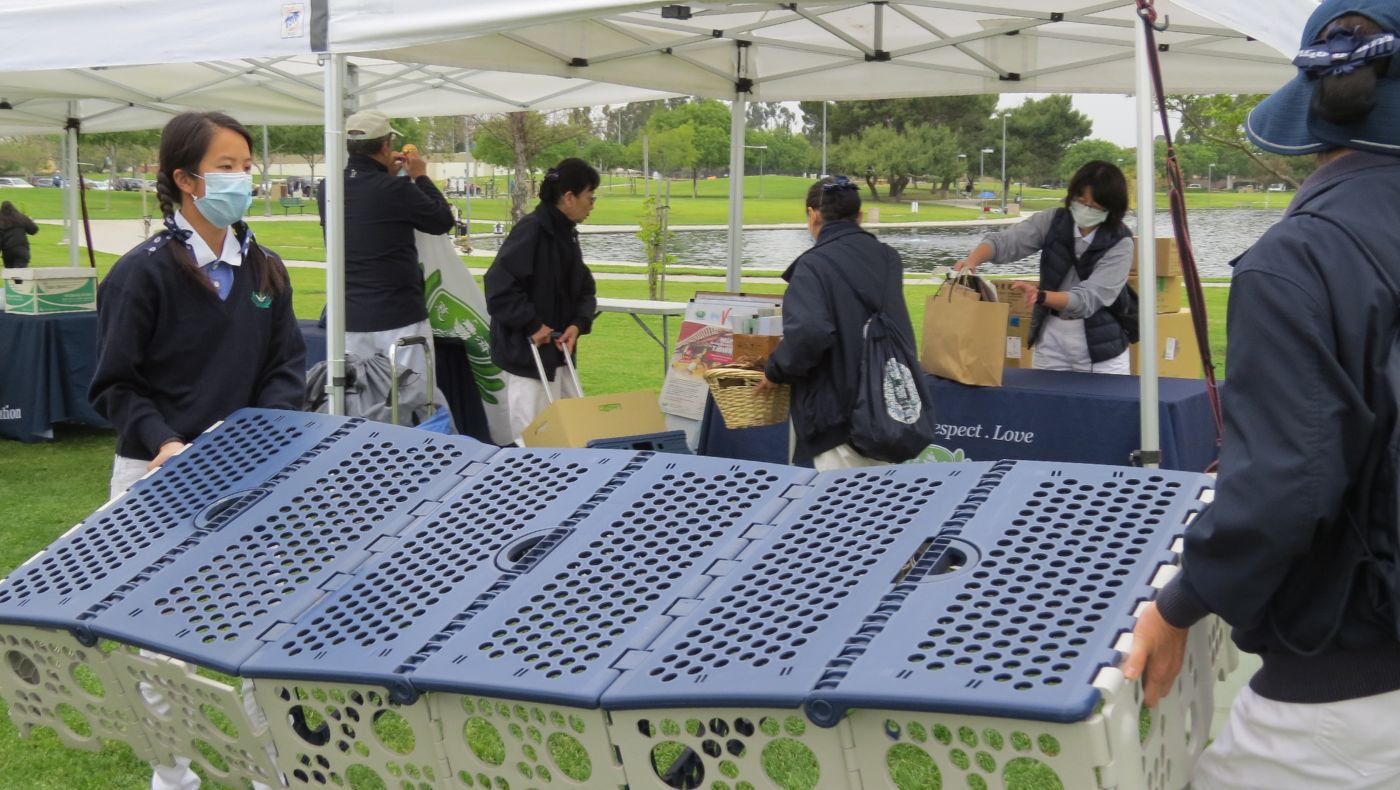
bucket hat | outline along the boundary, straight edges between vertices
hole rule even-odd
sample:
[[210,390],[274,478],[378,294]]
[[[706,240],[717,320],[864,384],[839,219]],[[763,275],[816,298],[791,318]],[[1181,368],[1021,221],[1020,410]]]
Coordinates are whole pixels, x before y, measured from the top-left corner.
[[[1314,154],[1340,147],[1400,155],[1400,63],[1393,62],[1386,75],[1376,82],[1374,109],[1360,122],[1343,125],[1333,124],[1313,115],[1309,109],[1319,76],[1365,66],[1370,61],[1397,52],[1396,32],[1400,32],[1400,3],[1395,0],[1325,0],[1311,15],[1302,34],[1299,53],[1293,62],[1299,67],[1296,77],[1254,108],[1246,120],[1246,134],[1255,145],[1269,152],[1282,155]],[[1374,21],[1383,30],[1380,36],[1357,36],[1335,33],[1324,42],[1322,33],[1333,19],[1350,14],[1360,14]]]

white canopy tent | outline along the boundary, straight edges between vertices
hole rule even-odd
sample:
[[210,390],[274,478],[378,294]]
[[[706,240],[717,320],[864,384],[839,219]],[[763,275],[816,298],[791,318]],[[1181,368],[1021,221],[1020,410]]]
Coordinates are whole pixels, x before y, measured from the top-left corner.
[[[0,98],[19,85],[11,71],[27,71],[34,104],[15,103],[16,111],[43,118],[43,98],[69,100],[67,118],[83,110],[77,101],[109,93],[44,94],[43,74],[77,70],[85,81],[120,76],[116,68],[94,78],[95,66],[201,63],[176,91],[177,106],[225,107],[246,122],[289,122],[323,86],[328,171],[336,171],[344,155],[342,126],[347,92],[392,114],[450,114],[476,101],[541,109],[585,105],[591,90],[618,102],[670,93],[729,99],[733,109],[731,173],[729,286],[738,287],[745,103],[750,100],[864,99],[999,92],[1110,92],[1139,94],[1139,205],[1153,205],[1153,133],[1145,51],[1133,0],[986,0],[976,3],[941,0],[803,0],[791,3],[707,2],[682,5],[614,0],[487,0],[429,8],[397,0],[313,0],[303,5],[257,0],[237,8],[169,9],[153,32],[143,19],[120,19],[130,38],[115,35],[101,20],[131,15],[121,2],[67,0],[22,10],[16,0],[1,0],[0,27],[22,30],[24,37],[55,41],[80,29],[84,46],[0,54]],[[1157,38],[1168,92],[1271,92],[1292,75],[1288,60],[1314,0],[1173,0],[1154,3],[1167,28]],[[340,211],[330,211],[327,236],[329,338],[333,380],[343,374],[343,238]],[[168,91],[125,85],[144,100],[115,96],[131,106],[91,112],[97,120],[128,112],[170,112]],[[1143,354],[1143,403],[1156,403],[1155,358]],[[1143,450],[1157,450],[1156,408],[1143,408]],[[1151,244],[1140,255],[1140,288],[1156,275]],[[319,82],[311,76],[306,52],[329,52]],[[1155,346],[1155,323],[1145,314],[1141,342]],[[1151,211],[1141,213],[1139,233],[1153,236]],[[529,81],[533,82],[533,100],[509,99]],[[396,96],[391,82],[402,75],[412,85]],[[340,205],[338,183],[330,179],[329,205]],[[417,113],[405,109],[419,100],[433,109]],[[232,70],[214,83],[206,70]],[[497,90],[478,88],[485,80],[499,80]],[[153,46],[132,49],[133,39]],[[453,95],[456,104],[432,100]]]

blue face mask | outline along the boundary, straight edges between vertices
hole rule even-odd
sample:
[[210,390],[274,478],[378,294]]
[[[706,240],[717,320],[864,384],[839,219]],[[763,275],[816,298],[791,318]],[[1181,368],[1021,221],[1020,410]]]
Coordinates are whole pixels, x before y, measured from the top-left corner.
[[252,202],[252,181],[251,174],[243,172],[210,172],[198,177],[202,178],[206,184],[205,197],[194,198],[195,207],[203,217],[216,227],[225,228],[242,219]]

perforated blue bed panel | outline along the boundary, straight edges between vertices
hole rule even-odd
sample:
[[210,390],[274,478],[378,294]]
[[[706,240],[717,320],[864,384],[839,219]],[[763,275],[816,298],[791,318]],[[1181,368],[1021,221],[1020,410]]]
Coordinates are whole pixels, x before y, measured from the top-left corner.
[[200,436],[186,452],[168,461],[158,473],[137,483],[124,495],[105,506],[0,582],[0,622],[85,630],[84,615],[184,541],[197,539],[218,524],[218,510],[264,482],[346,424],[343,419],[304,413],[249,409],[235,413],[213,432]]
[[278,640],[261,649],[242,667],[245,676],[321,680],[359,678],[391,688],[397,701],[408,702],[416,694],[405,676],[456,633],[473,624],[473,616],[500,590],[508,586],[535,561],[530,548],[546,549],[584,510],[590,499],[635,460],[635,453],[591,450],[511,450],[502,451],[474,470],[461,485],[444,496],[442,506],[356,573],[356,578],[313,608]]
[[1018,462],[1010,467],[989,495],[961,525],[954,524],[887,601],[888,617],[864,636],[854,639],[806,702],[809,718],[830,725],[851,707],[949,712],[1063,722],[1081,721],[1093,711],[1099,697],[1092,683],[1098,671],[1118,660],[1112,646],[1119,633],[1131,629],[1135,603],[1152,597],[1150,582],[1159,565],[1175,560],[1171,548],[1210,480],[1197,474],[1096,466]]
[[597,708],[606,689],[642,655],[642,651],[671,620],[697,605],[716,577],[731,571],[736,559],[763,529],[791,501],[784,497],[792,486],[810,479],[810,470],[663,454],[651,456],[613,491],[600,491],[588,510],[556,547],[473,618],[472,628],[451,638],[411,676],[419,689],[472,693],[588,708]]
[[95,633],[234,674],[264,640],[274,640],[323,595],[339,588],[361,564],[384,551],[413,520],[438,506],[438,498],[460,483],[472,464],[488,458],[496,450],[464,437],[445,437],[413,429],[360,421],[287,468],[249,499],[219,529],[167,556],[139,587],[121,595],[91,626]]
[[933,539],[990,468],[988,463],[892,466],[874,470],[819,474],[802,497],[739,558],[739,566],[716,585],[711,595],[651,646],[644,660],[603,694],[603,705],[610,709],[672,707],[689,705],[799,707],[822,677],[829,661],[842,652],[848,639],[862,629],[905,566],[927,540]]

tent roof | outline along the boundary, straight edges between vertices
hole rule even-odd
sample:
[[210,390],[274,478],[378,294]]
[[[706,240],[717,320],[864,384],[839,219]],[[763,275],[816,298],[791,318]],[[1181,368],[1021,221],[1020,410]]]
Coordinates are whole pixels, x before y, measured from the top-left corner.
[[[438,27],[405,44],[390,19],[383,20],[383,35],[360,38],[331,22],[331,49],[399,60],[580,78],[716,98],[733,97],[738,78],[749,79],[754,100],[851,99],[1009,92],[1131,92],[1135,13],[1134,0],[982,0],[976,3],[947,0],[805,0],[797,3],[755,2],[700,2],[687,4],[688,13],[664,14],[660,3],[643,10],[598,11],[587,17],[529,25],[501,32],[472,35],[470,23],[457,24],[445,10]],[[1236,0],[1229,4],[1199,0],[1159,0],[1155,7],[1170,26],[1158,36],[1168,90],[1180,93],[1273,91],[1295,73],[1288,61],[1314,0]]]
[[[661,3],[612,0],[490,0],[435,4],[397,0],[316,0],[299,4],[268,0],[177,7],[138,15],[122,0],[0,0],[0,28],[25,31],[25,39],[55,42],[51,47],[12,47],[0,52],[0,96],[16,108],[0,112],[0,134],[60,131],[74,101],[86,132],[158,128],[173,114],[189,109],[223,109],[246,123],[318,123],[323,119],[322,72],[312,48],[354,54],[350,92],[359,106],[374,107],[396,116],[448,115],[587,106],[684,95],[732,99],[739,76],[752,80],[753,100],[877,98],[998,92],[1132,92],[1134,0],[986,0],[978,3],[937,0],[803,0],[797,3],[692,2],[688,19],[665,18]],[[1171,25],[1160,37],[1167,89],[1174,92],[1267,92],[1294,74],[1285,57],[1315,0],[1237,0],[1228,4],[1196,0],[1160,0],[1155,4]]]

